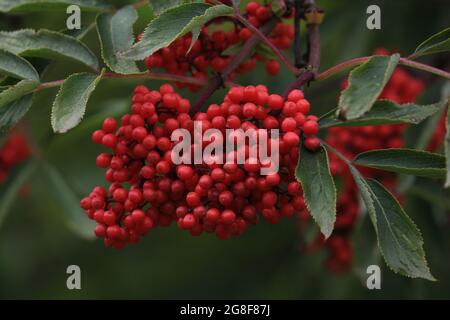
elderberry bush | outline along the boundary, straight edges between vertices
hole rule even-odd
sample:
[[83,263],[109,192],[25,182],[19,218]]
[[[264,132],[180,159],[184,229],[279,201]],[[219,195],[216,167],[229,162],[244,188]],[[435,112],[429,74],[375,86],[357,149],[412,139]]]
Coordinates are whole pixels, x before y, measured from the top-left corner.
[[[218,256],[200,262],[211,270],[233,263],[234,249],[223,255],[222,248],[244,248],[249,261],[266,261],[261,270],[295,268],[283,265],[292,257],[308,261],[298,274],[313,280],[316,274],[326,277],[363,275],[367,263],[385,266],[394,275],[431,280],[445,276],[436,262],[444,253],[425,250],[430,233],[441,234],[447,226],[450,155],[448,67],[449,28],[437,20],[413,31],[401,30],[405,38],[348,27],[352,12],[366,12],[362,1],[341,11],[340,5],[308,0],[226,1],[130,1],[122,5],[101,1],[40,1],[1,2],[0,65],[0,223],[9,211],[18,220],[24,212],[45,221],[42,211],[54,212],[61,220],[47,226],[64,225],[75,234],[96,240],[83,246],[93,256],[137,254],[151,258],[155,252],[173,252],[169,243],[181,241],[180,250],[189,255],[191,246],[208,244]],[[78,30],[57,31],[65,28],[51,19],[39,20],[40,29],[31,29],[30,14],[47,14],[50,6],[59,15],[70,3],[80,6],[84,25]],[[362,260],[357,248],[368,243],[370,237],[373,256]],[[407,24],[410,9],[395,15],[399,25]],[[23,186],[31,185],[29,195],[18,200]],[[422,6],[418,12],[427,12],[436,5]],[[13,205],[30,206],[15,211]]]

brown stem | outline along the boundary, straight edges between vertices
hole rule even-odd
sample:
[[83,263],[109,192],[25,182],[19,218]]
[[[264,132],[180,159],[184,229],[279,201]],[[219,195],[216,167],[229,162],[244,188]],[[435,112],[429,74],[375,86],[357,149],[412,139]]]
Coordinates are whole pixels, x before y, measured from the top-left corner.
[[[332,76],[345,70],[359,65],[368,61],[372,57],[370,56],[366,57],[356,58],[343,62],[324,71],[318,74],[315,78],[316,81],[324,80]],[[450,73],[431,66],[410,60],[406,58],[400,58],[399,64],[405,66],[428,72],[432,74],[440,76],[447,79],[450,79]]]
[[314,72],[308,70],[304,72],[289,86],[289,88],[285,91],[284,96],[284,98],[288,98],[287,97],[291,91],[297,88],[299,88],[301,87],[308,82],[314,79]]
[[[285,98],[293,90],[300,87],[307,82],[315,79],[315,76],[320,66],[320,55],[321,55],[319,27],[322,21],[324,13],[323,10],[317,7],[314,0],[303,0],[302,3],[305,13],[304,15],[307,22],[307,32],[308,54],[308,63],[307,70],[304,70],[294,82],[289,87],[284,94]],[[296,11],[298,6],[297,2],[301,2],[296,0]]]
[[301,43],[301,25],[302,5],[301,0],[295,0],[295,7],[294,28],[294,32],[295,36],[294,41],[294,51],[295,65],[298,69],[302,67]]
[[[166,73],[156,73],[150,72],[135,74],[119,74],[108,72],[102,75],[102,79],[120,78],[133,79],[142,79],[163,80],[179,82],[197,85],[204,85],[209,83],[205,80],[192,77],[182,76]],[[40,84],[33,92],[37,92],[49,88],[57,87],[61,85],[66,80],[54,80],[56,81],[45,82]],[[225,83],[230,86],[234,86],[232,82]]]
[[[217,75],[209,81],[210,83],[208,87],[204,91],[195,104],[191,110],[191,114],[193,115],[201,109],[203,105],[211,96],[222,84],[225,78],[226,80],[230,74],[239,67],[240,64],[249,56],[260,41],[260,38],[254,33],[251,38],[246,42],[240,51],[230,62],[222,72],[222,73]],[[275,17],[273,17],[261,27],[261,33],[266,34],[270,33],[275,26],[278,20],[279,19]]]

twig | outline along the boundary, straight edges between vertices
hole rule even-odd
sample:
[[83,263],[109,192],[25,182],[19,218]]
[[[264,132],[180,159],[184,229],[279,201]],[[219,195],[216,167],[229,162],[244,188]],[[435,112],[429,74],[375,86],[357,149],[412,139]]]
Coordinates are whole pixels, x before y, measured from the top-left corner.
[[315,0],[303,0],[303,4],[305,8],[304,16],[307,23],[308,50],[308,64],[311,69],[315,72],[319,71],[320,63],[320,36],[319,27],[323,20],[324,16],[324,11],[316,5]]
[[[135,74],[118,74],[109,72],[103,74],[102,79],[120,78],[133,79],[142,79],[163,80],[179,82],[190,84],[199,85],[206,85],[209,81],[205,80],[192,77],[183,76],[166,73],[156,73],[150,72]],[[65,79],[41,83],[34,91],[35,92],[50,88],[61,86]],[[227,85],[231,86],[235,85],[231,82],[226,82]]]
[[[324,71],[318,74],[315,78],[316,81],[324,80],[347,69],[357,66],[368,61],[372,57],[370,56],[368,57],[364,57],[356,58],[343,62]],[[431,66],[410,60],[406,58],[400,58],[399,63],[401,65],[413,68],[424,71],[443,77],[443,78],[450,79],[450,73],[436,68]]]
[[295,2],[295,7],[294,28],[294,32],[295,36],[294,41],[294,51],[295,65],[297,68],[301,68],[302,66],[301,42],[301,25],[302,5],[301,0],[294,0]]
[[289,86],[289,88],[285,91],[284,96],[286,99],[287,97],[292,90],[302,87],[305,83],[314,79],[314,72],[308,70],[304,72]]
[[[321,53],[320,46],[320,38],[319,27],[322,22],[324,14],[323,10],[317,7],[314,0],[303,0],[303,7],[305,7],[305,18],[307,22],[308,44],[308,64],[307,69],[302,72],[299,76],[289,87],[283,95],[287,97],[290,91],[299,88],[307,82],[315,79],[316,73],[320,66],[320,57]],[[296,11],[298,1],[296,0]]]

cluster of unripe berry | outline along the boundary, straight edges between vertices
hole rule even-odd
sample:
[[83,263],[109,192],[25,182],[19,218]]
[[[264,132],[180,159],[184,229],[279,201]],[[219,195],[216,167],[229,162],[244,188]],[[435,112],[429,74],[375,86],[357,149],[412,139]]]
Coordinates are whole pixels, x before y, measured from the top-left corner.
[[[158,90],[150,90],[143,86],[136,87],[132,101],[131,113],[122,117],[121,126],[112,118],[105,119],[102,128],[92,134],[93,141],[111,149],[112,153],[101,153],[97,158],[97,166],[107,169],[105,176],[110,185],[107,190],[99,186],[95,187],[91,194],[80,202],[89,217],[98,223],[94,233],[103,239],[107,246],[121,248],[124,244],[136,242],[154,226],[167,226],[176,221],[179,228],[190,231],[194,236],[209,231],[221,239],[240,234],[250,225],[256,224],[261,216],[271,223],[277,223],[281,217],[287,217],[306,209],[301,188],[294,175],[299,153],[299,144],[301,137],[312,151],[320,145],[316,136],[318,129],[317,118],[308,114],[310,106],[300,90],[293,90],[286,99],[276,94],[270,94],[265,86],[234,87],[228,93],[222,103],[210,105],[206,112],[200,112],[190,115],[190,103],[175,92],[170,85],[165,84]],[[201,123],[203,131],[213,128],[226,135],[227,129],[258,132],[268,128],[266,139],[279,146],[278,170],[268,175],[261,175],[260,169],[274,164],[251,158],[252,150],[258,147],[245,140],[245,148],[226,153],[221,160],[216,154],[211,158],[204,158],[197,164],[174,164],[172,151],[181,141],[172,141],[172,133],[177,129],[184,129],[193,136],[196,121]],[[192,150],[199,146],[203,149],[213,141],[202,141],[190,142]],[[239,153],[246,155],[242,163],[235,161]],[[270,129],[278,129],[279,136],[272,136]]]
[[[148,69],[161,68],[173,74],[182,75],[189,75],[201,79],[206,79],[209,73],[219,73],[223,71],[236,53],[227,52],[227,50],[236,51],[252,36],[252,31],[237,21],[232,21],[228,31],[222,31],[227,28],[215,28],[215,25],[227,23],[222,17],[213,21],[209,27],[203,27],[197,41],[192,46],[192,35],[188,34],[178,39],[166,47],[146,58],[144,62]],[[269,75],[277,75],[281,67],[277,61],[270,58],[268,59],[256,51],[233,72],[229,76],[229,80],[233,80],[237,74],[242,74],[254,69],[258,61],[265,62],[265,68]],[[268,36],[269,40],[280,49],[286,49],[290,47],[294,37],[294,30],[292,25],[279,22]],[[263,5],[256,2],[247,3],[245,16],[252,25],[259,27],[265,23],[273,14],[270,4]],[[194,92],[199,89],[199,85],[177,83],[177,87],[187,87]]]
[[0,148],[0,183],[4,183],[12,169],[20,163],[24,161],[29,157],[31,152],[30,147],[28,141],[24,135],[18,131],[12,131],[7,137],[3,144]]

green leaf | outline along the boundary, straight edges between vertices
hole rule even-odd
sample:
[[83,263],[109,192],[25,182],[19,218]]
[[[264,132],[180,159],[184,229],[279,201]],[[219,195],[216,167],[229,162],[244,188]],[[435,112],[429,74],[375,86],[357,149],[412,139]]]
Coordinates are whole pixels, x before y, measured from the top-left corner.
[[435,34],[426,40],[417,47],[413,55],[415,57],[442,52],[450,51],[450,28],[447,28],[436,34]]
[[2,108],[6,106],[15,100],[33,91],[39,84],[40,83],[35,81],[29,80],[21,80],[16,84],[3,91],[0,92],[0,108]]
[[152,8],[153,12],[155,16],[159,15],[166,10],[173,7],[183,4],[184,0],[152,0],[150,4]]
[[81,26],[81,28],[80,29],[76,29],[72,30],[65,29],[61,31],[64,34],[77,39],[80,40],[82,40],[91,30],[95,28],[95,24],[94,23],[90,23],[92,24]]
[[104,13],[99,15],[96,21],[98,34],[100,39],[103,59],[109,68],[113,71],[122,74],[139,73],[139,70],[135,62],[122,59],[115,54],[118,52],[129,48],[134,44],[133,26],[139,16],[136,11],[132,6],[127,6],[118,11],[116,14]]
[[362,166],[399,173],[434,178],[442,178],[446,175],[445,161],[445,157],[441,155],[423,151],[408,149],[384,149],[382,150],[374,150],[358,154],[353,161],[353,163]]
[[59,133],[63,133],[75,127],[82,119],[84,115],[88,101],[92,93],[95,89],[102,76],[86,73],[81,73],[77,74],[74,74],[67,78],[62,85],[54,102],[52,109],[51,122],[54,132]]
[[92,0],[2,0],[0,3],[0,12],[11,13],[21,12],[40,11],[65,10],[68,6],[73,4],[78,5],[81,9],[93,11],[101,10],[105,10],[111,7],[110,6],[100,1]]
[[79,203],[79,198],[64,178],[56,168],[48,163],[44,163],[42,166],[44,171],[45,176],[49,183],[45,185],[49,188],[49,192],[54,195],[54,199],[60,206],[64,210],[61,210],[61,215],[67,226],[77,234],[86,239],[91,239],[95,236],[92,231],[95,225],[94,223],[87,218]]
[[17,198],[20,189],[23,185],[29,178],[36,168],[36,163],[33,161],[28,161],[14,169],[12,173],[8,178],[7,181],[0,185],[0,226],[6,217],[12,206]]
[[28,56],[52,59],[53,58],[69,58],[79,62],[95,70],[99,69],[97,57],[93,54],[89,48],[80,41],[73,37],[53,31],[44,29],[37,31],[29,29],[14,31],[10,32],[0,31],[0,49],[2,49],[21,56]]
[[296,178],[302,184],[305,201],[310,213],[318,225],[321,231],[327,239],[330,236],[333,230],[336,219],[336,190],[334,182],[330,172],[327,151],[322,147],[314,152],[310,152],[303,146],[301,150],[300,158],[296,168]]
[[39,75],[32,65],[26,60],[18,56],[4,50],[0,50],[0,74],[4,74],[11,77],[21,79],[27,79],[37,81],[39,81]]
[[446,171],[447,169],[446,177],[445,188],[449,188],[450,186],[450,99],[449,101],[449,105],[447,109],[446,124],[446,133],[445,137],[444,146],[446,161]]
[[18,99],[6,106],[0,109],[0,132],[4,132],[7,131],[16,125],[20,120],[29,110],[32,104],[32,94],[29,94]]
[[151,21],[144,32],[142,40],[129,49],[122,52],[118,55],[130,60],[141,60],[152,54],[162,48],[167,46],[176,39],[190,32],[193,34],[192,46],[198,37],[201,27],[210,20],[217,17],[229,15],[233,13],[233,8],[225,5],[220,5],[210,6],[203,3],[193,3],[191,4],[185,4],[171,8],[165,11],[160,15]]
[[366,181],[354,167],[349,167],[359,188],[363,200],[365,204],[375,229],[377,237],[378,245],[386,263],[394,272],[413,278],[423,278],[431,281],[435,281],[428,268],[423,247],[423,240],[419,230],[390,192],[375,180]]
[[321,128],[338,127],[375,125],[396,124],[418,124],[427,118],[438,112],[443,107],[443,102],[427,105],[419,105],[411,103],[412,104],[399,105],[394,102],[386,100],[377,100],[372,109],[359,118],[355,120],[342,121],[338,119],[333,115],[322,119],[319,122]]
[[366,62],[356,68],[350,73],[349,80],[349,87],[343,91],[340,96],[337,114],[340,119],[353,120],[358,118],[371,109],[389,80],[393,72],[399,61],[400,57],[397,53],[391,56],[373,56]]

